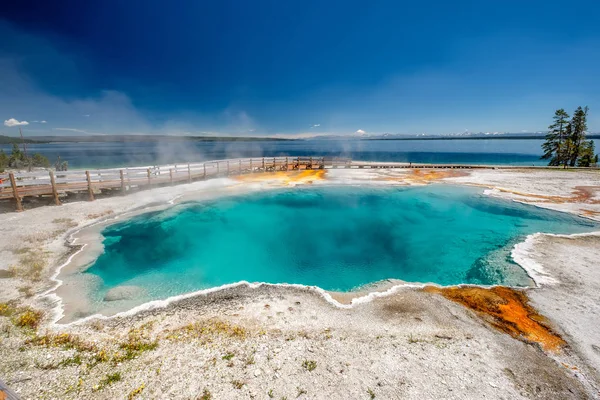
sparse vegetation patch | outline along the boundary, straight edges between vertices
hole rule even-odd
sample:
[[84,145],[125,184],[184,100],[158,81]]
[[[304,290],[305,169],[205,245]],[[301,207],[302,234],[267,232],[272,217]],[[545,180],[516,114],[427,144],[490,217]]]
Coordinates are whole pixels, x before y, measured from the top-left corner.
[[167,339],[176,341],[198,339],[210,341],[217,336],[222,336],[237,339],[244,339],[248,334],[247,330],[239,325],[231,324],[227,322],[219,320],[208,320],[183,326],[170,331],[166,335]]
[[302,364],[302,367],[306,369],[306,370],[310,372],[317,368],[317,362],[313,360],[304,360]]
[[142,384],[131,392],[129,394],[127,397],[128,400],[131,400],[141,394],[145,387],[145,384],[142,383]]
[[28,344],[49,347],[59,347],[65,349],[74,349],[80,352],[94,352],[98,350],[96,345],[85,341],[78,337],[78,336],[67,333],[62,333],[60,334],[48,334],[41,336],[36,336],[25,343]]
[[18,307],[14,305],[14,303],[9,302],[7,303],[0,303],[0,316],[9,317],[15,326],[22,328],[36,330],[43,316],[43,312],[27,307]]
[[103,389],[107,386],[111,385],[114,383],[122,380],[122,377],[120,372],[114,372],[116,373],[108,374],[101,380],[99,384],[94,387],[94,390],[98,391]]

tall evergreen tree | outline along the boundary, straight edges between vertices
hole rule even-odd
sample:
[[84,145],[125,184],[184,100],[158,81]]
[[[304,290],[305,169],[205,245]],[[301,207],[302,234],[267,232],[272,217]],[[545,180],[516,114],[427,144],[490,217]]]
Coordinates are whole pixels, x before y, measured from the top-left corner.
[[569,124],[569,116],[564,109],[559,109],[555,111],[554,119],[554,123],[548,127],[549,131],[546,136],[546,140],[542,146],[544,153],[541,159],[545,159],[549,160],[549,165],[555,166],[562,165],[568,157],[568,145],[567,141],[569,138],[567,131]]
[[18,145],[15,143],[13,143],[12,151],[8,162],[10,167],[15,168],[19,168],[21,167],[21,163],[23,162],[25,158],[23,153],[20,149]]
[[582,152],[583,145],[586,141],[585,138],[587,127],[587,119],[588,107],[583,108],[579,106],[573,115],[570,125],[571,129],[570,137],[572,144],[572,149],[569,155],[569,164],[571,167],[575,166]]
[[578,166],[590,166],[598,163],[598,158],[595,152],[594,142],[586,140],[588,107],[583,107],[579,106],[575,111],[570,121],[569,116],[563,109],[556,110],[553,118],[554,122],[549,128],[545,141],[542,146],[544,152],[542,159],[549,159],[549,165],[554,166],[562,165],[564,168]]
[[4,172],[4,169],[8,167],[8,157],[3,150],[0,149],[0,172]]
[[563,148],[561,155],[561,161],[560,165],[561,165],[566,169],[569,164],[571,155],[573,152],[574,144],[572,140],[572,125],[570,121],[566,127],[565,132],[565,138]]
[[598,164],[598,158],[599,158],[598,154],[595,154],[595,145],[593,140],[589,140],[584,142],[581,148],[581,153],[579,158],[577,161],[577,166],[584,167],[589,167]]

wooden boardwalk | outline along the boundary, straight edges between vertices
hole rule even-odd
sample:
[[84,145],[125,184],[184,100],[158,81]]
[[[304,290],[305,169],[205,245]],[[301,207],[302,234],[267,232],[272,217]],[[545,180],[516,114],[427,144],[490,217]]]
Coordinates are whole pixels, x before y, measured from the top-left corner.
[[357,162],[346,158],[316,157],[272,157],[270,158],[248,158],[210,161],[202,163],[194,163],[115,169],[85,170],[75,170],[66,172],[38,171],[27,173],[18,173],[0,174],[0,201],[14,201],[17,211],[24,211],[21,200],[25,197],[51,197],[56,205],[61,205],[60,197],[65,195],[84,194],[91,202],[98,192],[120,192],[124,194],[128,191],[182,183],[186,183],[218,177],[246,174],[293,170],[351,168],[364,169],[419,168],[453,169],[496,168],[491,166],[444,164],[428,164],[377,162]]

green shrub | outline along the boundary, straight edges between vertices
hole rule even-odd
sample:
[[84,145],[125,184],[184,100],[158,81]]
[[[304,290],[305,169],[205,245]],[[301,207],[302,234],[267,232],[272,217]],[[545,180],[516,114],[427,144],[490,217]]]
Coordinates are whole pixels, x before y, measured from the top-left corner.
[[44,156],[38,153],[35,153],[31,159],[31,160],[33,167],[49,168],[50,167],[50,163],[48,159]]

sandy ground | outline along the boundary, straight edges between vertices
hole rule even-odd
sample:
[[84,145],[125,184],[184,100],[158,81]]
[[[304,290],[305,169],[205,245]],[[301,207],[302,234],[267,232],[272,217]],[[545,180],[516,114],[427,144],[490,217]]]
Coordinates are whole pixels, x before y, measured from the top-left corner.
[[[0,377],[24,398],[180,398],[184,399],[259,398],[369,399],[432,398],[478,399],[483,398],[600,398],[600,344],[599,331],[600,240],[598,236],[563,237],[542,235],[530,237],[522,256],[526,264],[540,266],[553,279],[525,293],[540,316],[520,315],[524,327],[521,335],[506,334],[493,311],[476,306],[467,307],[433,291],[407,287],[369,302],[354,302],[342,295],[344,304],[333,305],[317,289],[273,286],[248,287],[244,285],[176,301],[145,311],[109,318],[97,318],[69,325],[53,324],[62,314],[55,280],[56,271],[77,249],[64,239],[84,226],[175,202],[298,184],[425,184],[439,182],[476,185],[488,188],[488,194],[600,219],[599,172],[531,170],[428,171],[359,170],[335,170],[319,176],[262,176],[241,180],[219,179],[86,202],[73,202],[60,207],[40,207],[21,213],[1,213],[0,236]],[[560,335],[567,344],[551,350],[527,330],[531,324],[540,322],[550,333]],[[30,317],[39,309],[42,320]],[[501,298],[492,308],[504,308]]]

